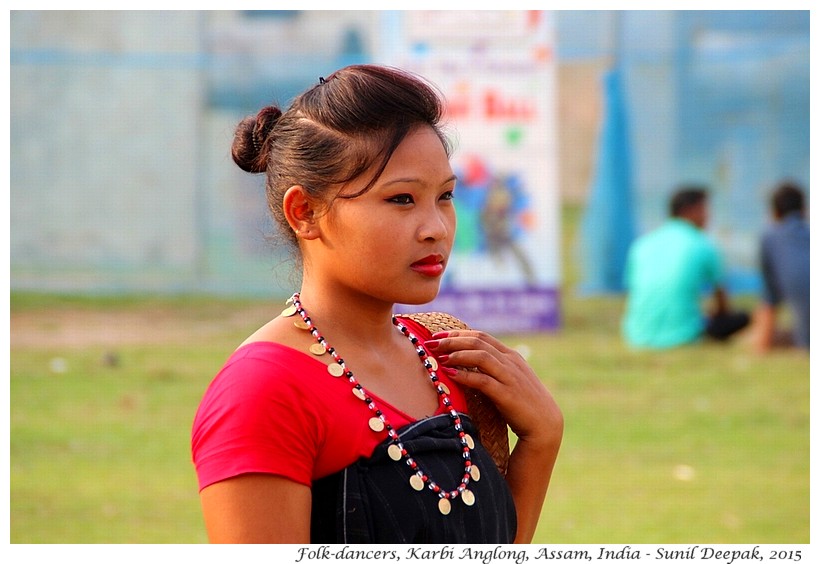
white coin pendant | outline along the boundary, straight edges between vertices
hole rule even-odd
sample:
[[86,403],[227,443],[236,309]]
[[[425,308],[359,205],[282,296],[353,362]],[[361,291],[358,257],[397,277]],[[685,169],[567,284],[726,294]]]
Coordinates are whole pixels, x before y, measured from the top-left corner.
[[444,515],[448,515],[451,510],[451,504],[449,500],[445,498],[441,498],[438,503],[438,507],[440,512]]
[[424,488],[424,482],[421,477],[416,474],[414,474],[410,477],[409,482],[412,488],[417,491],[422,491]]
[[391,444],[387,450],[388,455],[392,460],[396,461],[400,461],[402,457],[402,453],[400,448],[395,444]]

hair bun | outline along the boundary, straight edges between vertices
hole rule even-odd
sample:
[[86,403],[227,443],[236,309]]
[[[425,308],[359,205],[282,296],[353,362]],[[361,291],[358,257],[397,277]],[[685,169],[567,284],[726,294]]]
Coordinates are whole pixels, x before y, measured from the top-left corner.
[[236,128],[232,150],[232,156],[237,165],[247,172],[258,173],[264,172],[267,167],[270,134],[282,114],[281,110],[274,106],[267,106],[258,112],[257,116],[250,116],[243,119]]
[[253,132],[253,142],[261,149],[264,145],[271,131],[280,117],[282,116],[282,112],[278,107],[272,106],[268,106],[259,111],[256,117],[256,126]]

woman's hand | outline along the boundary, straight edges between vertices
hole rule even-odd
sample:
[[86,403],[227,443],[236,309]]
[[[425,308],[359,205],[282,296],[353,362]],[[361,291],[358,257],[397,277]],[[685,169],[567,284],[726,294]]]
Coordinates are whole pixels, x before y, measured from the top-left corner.
[[529,543],[533,539],[562,439],[564,425],[563,416],[553,397],[520,354],[497,339],[481,331],[457,330],[436,333],[425,344],[444,366],[457,369],[453,380],[460,384],[480,390],[495,404],[518,438],[510,459],[506,479],[515,502],[518,524],[515,543]]
[[494,403],[519,439],[547,446],[561,440],[563,425],[563,419],[559,408],[548,390],[520,354],[485,332],[468,330],[456,330],[436,333],[425,344],[438,359],[440,364],[456,370],[455,381],[462,385],[480,390]]

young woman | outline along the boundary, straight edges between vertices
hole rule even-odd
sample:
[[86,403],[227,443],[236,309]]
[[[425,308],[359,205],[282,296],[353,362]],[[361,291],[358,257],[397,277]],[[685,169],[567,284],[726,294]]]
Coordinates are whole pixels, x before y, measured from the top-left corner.
[[[343,68],[300,95],[284,113],[271,106],[238,124],[233,149],[234,161],[247,172],[265,173],[269,210],[301,258],[302,284],[283,312],[250,336],[232,355],[206,391],[194,422],[192,445],[206,527],[211,542],[356,543],[492,543],[531,542],[563,435],[563,419],[555,401],[520,355],[482,331],[458,330],[433,334],[407,317],[393,317],[394,303],[424,304],[436,297],[453,243],[456,223],[453,200],[456,183],[440,121],[443,106],[437,92],[421,78],[393,68],[365,65]],[[464,390],[473,387],[491,399],[519,438],[503,477],[480,442],[467,412]]]

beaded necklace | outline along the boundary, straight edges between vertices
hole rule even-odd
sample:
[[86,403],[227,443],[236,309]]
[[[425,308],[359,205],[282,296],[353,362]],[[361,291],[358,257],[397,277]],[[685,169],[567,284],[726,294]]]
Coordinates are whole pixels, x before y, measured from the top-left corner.
[[299,293],[295,293],[287,302],[287,307],[282,313],[282,317],[290,317],[298,314],[300,318],[293,322],[296,327],[310,332],[317,342],[310,346],[309,351],[316,356],[331,355],[335,361],[327,366],[328,373],[335,378],[345,376],[351,385],[353,394],[367,406],[372,415],[368,421],[369,428],[376,433],[386,432],[392,443],[387,448],[388,456],[394,461],[399,462],[403,460],[412,472],[408,483],[415,491],[421,491],[427,488],[439,498],[438,509],[444,516],[451,512],[451,500],[460,497],[466,506],[472,506],[475,502],[475,495],[468,487],[470,480],[477,481],[481,478],[479,469],[471,460],[471,451],[475,446],[473,438],[464,431],[459,414],[452,406],[447,385],[441,382],[437,374],[438,365],[435,359],[428,355],[416,336],[394,315],[393,323],[402,334],[413,344],[420,359],[427,371],[431,382],[438,394],[440,402],[447,409],[462,448],[462,454],[464,461],[464,471],[462,479],[456,488],[451,490],[444,489],[433,480],[412,457],[403,444],[399,435],[367,391],[358,381],[336,350],[331,347],[315,326],[300,301]]

